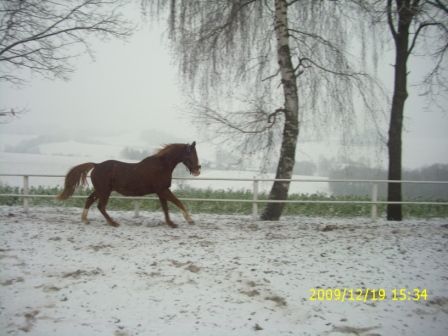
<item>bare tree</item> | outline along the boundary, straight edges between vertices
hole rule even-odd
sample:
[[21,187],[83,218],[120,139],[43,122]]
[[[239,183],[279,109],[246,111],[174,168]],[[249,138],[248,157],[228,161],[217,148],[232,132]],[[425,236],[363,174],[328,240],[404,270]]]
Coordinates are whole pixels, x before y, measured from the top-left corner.
[[[197,93],[196,117],[202,124],[213,128],[215,134],[224,133],[234,139],[240,133],[244,149],[250,152],[262,148],[271,154],[273,146],[280,141],[280,151],[276,174],[276,179],[290,179],[293,171],[300,125],[304,114],[316,115],[327,124],[337,120],[349,123],[355,118],[354,97],[355,90],[360,89],[360,102],[369,103],[373,90],[365,90],[371,83],[365,73],[353,70],[347,51],[349,30],[345,23],[347,7],[333,1],[291,0],[219,0],[197,1],[178,0],[160,1],[143,0],[153,16],[160,16],[164,9],[168,10],[169,34],[179,60],[181,74]],[[266,220],[277,220],[282,212],[289,188],[289,182],[281,181],[273,183],[269,198],[276,201],[267,204],[261,217]],[[240,98],[236,103],[234,97]]]
[[124,20],[120,12],[121,0],[0,0],[0,80],[15,83],[21,83],[25,80],[18,70],[25,69],[46,76],[65,78],[72,69],[70,62],[72,58],[87,51],[91,53],[89,36],[94,36],[101,38],[114,37],[123,38],[130,34],[131,28],[128,22]]
[[[434,96],[440,94],[446,94],[448,90],[446,74],[447,74],[447,62],[446,57],[448,49],[448,2],[444,0],[388,0],[366,1],[357,1],[374,16],[377,23],[385,24],[392,38],[395,52],[394,77],[387,146],[388,146],[388,179],[400,181],[402,177],[402,135],[405,107],[405,103],[408,97],[408,76],[410,71],[408,63],[411,56],[424,56],[433,58],[433,67],[420,82],[425,94],[431,95],[431,101],[435,102]],[[388,202],[402,202],[402,184],[393,182],[388,184]],[[402,220],[402,204],[388,204],[387,209],[387,220]]]
[[[402,133],[405,102],[408,96],[407,88],[408,66],[408,61],[418,41],[424,37],[424,31],[433,30],[439,35],[440,39],[431,40],[432,48],[431,52],[435,60],[435,66],[425,79],[426,84],[431,87],[437,82],[444,83],[438,80],[444,65],[444,58],[448,49],[448,14],[446,1],[393,0],[386,0],[386,11],[388,24],[395,46],[394,86],[389,128],[388,151],[389,159],[388,180],[402,180]],[[398,202],[402,200],[402,187],[400,183],[388,183],[388,201]],[[387,208],[387,220],[402,220],[402,204],[389,204]]]

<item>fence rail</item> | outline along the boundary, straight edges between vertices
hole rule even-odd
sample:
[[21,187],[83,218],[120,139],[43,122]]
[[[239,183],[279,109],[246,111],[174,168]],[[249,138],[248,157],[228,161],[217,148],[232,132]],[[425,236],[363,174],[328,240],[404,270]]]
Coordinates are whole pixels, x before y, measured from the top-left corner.
[[[214,202],[235,202],[252,203],[252,216],[257,219],[258,213],[258,204],[263,203],[293,203],[338,204],[358,204],[371,205],[371,216],[374,221],[378,216],[378,205],[392,204],[415,205],[448,205],[448,202],[420,201],[411,201],[391,202],[378,200],[378,185],[388,183],[415,184],[444,184],[448,186],[448,181],[433,181],[397,180],[378,180],[356,179],[285,179],[263,178],[255,177],[251,179],[247,178],[230,178],[182,177],[173,177],[173,180],[184,180],[231,181],[243,181],[252,183],[252,199],[228,199],[206,198],[179,198],[183,201]],[[258,198],[259,194],[259,182],[273,182],[275,181],[286,182],[319,182],[326,183],[330,182],[343,183],[362,183],[371,184],[371,200],[367,201],[345,200],[346,201],[334,200],[262,200]],[[30,177],[46,178],[62,178],[66,175],[25,174],[0,174],[0,177],[22,177],[23,180],[22,193],[18,194],[10,193],[0,194],[0,197],[18,197],[23,198],[23,205],[25,212],[29,212],[29,199],[34,198],[55,198],[55,195],[30,194],[29,181]],[[124,199],[141,200],[158,199],[150,196],[138,197],[115,196],[111,196],[112,199]],[[139,210],[139,205],[136,201],[134,210],[137,217]],[[74,195],[73,198],[85,198],[85,196]]]

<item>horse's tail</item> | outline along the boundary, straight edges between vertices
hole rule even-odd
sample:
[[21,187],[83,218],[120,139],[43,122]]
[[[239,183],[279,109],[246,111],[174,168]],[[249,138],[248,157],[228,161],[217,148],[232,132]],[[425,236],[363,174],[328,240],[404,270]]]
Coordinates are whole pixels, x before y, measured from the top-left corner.
[[65,178],[65,182],[64,189],[57,197],[58,200],[64,200],[70,197],[78,186],[82,186],[87,185],[87,175],[90,170],[94,168],[95,163],[90,162],[88,163],[81,164],[70,169]]

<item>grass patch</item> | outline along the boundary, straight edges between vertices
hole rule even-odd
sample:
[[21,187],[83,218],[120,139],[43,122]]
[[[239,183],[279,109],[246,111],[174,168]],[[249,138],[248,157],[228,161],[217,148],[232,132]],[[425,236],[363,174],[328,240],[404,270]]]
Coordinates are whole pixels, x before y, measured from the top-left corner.
[[[357,204],[323,204],[297,203],[295,204],[287,204],[284,210],[283,215],[297,215],[327,217],[345,217],[370,216],[371,205]],[[252,214],[252,204],[248,202],[220,202],[184,201],[192,213],[235,214]],[[222,190],[200,189],[187,187],[174,191],[178,198],[223,199],[252,200],[252,193],[247,190],[234,191],[230,190]],[[424,218],[448,217],[448,205],[403,205],[404,217]],[[84,197],[80,198],[70,198],[65,201],[59,201],[54,198],[29,198],[30,206],[50,206],[83,207],[87,196],[91,193],[91,189],[77,190],[75,195]],[[157,199],[152,200],[110,199],[108,208],[112,210],[133,210],[136,202],[140,202],[140,209],[147,211],[160,211],[160,205],[156,195],[148,195]],[[370,201],[369,197],[355,196],[340,196],[336,197],[323,194],[291,194],[289,200],[314,201]],[[30,187],[30,195],[57,195],[61,190],[56,187],[39,187]],[[19,196],[0,196],[0,205],[21,205],[23,201]],[[0,185],[0,194],[17,194],[23,191],[19,188]],[[385,216],[385,205],[378,205],[378,216]],[[258,200],[267,200],[267,194],[258,194]],[[259,214],[263,210],[264,204],[258,204]],[[174,205],[170,204],[170,209],[175,209]],[[118,194],[111,195],[118,196]]]

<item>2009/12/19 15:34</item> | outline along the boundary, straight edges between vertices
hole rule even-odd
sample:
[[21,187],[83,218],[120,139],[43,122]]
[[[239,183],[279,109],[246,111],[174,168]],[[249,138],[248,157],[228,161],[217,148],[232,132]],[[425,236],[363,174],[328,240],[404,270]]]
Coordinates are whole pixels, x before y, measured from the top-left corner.
[[412,301],[417,301],[424,300],[426,301],[428,299],[427,290],[426,288],[423,289],[415,288],[411,291],[404,288],[396,289],[396,288],[391,290],[392,296],[392,300],[395,301],[407,301],[405,300]]
[[387,290],[383,288],[376,289],[368,288],[330,288],[326,289],[320,288],[310,288],[311,293],[309,299],[311,301],[338,301],[342,302],[347,301],[361,301],[365,302],[370,301],[383,301],[389,298],[392,301],[419,301],[428,299],[427,288],[420,289],[418,288],[411,289],[403,288],[394,288],[389,291],[389,297],[387,294]]

